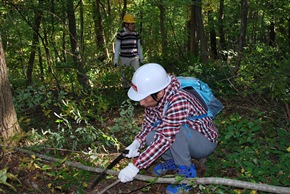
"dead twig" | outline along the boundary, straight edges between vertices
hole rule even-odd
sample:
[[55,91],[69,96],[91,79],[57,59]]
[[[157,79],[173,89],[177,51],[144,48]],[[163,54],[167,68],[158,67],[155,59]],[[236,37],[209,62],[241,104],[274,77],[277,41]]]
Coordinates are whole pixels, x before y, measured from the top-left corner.
[[106,192],[108,190],[116,185],[121,181],[118,180],[116,181],[103,189],[102,191],[98,192],[98,194],[102,194]]

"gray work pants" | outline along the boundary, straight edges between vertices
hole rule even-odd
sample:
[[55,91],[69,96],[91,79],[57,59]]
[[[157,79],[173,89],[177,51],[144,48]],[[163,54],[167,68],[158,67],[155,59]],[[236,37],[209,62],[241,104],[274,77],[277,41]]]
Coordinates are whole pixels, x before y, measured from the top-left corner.
[[[191,158],[199,159],[204,158],[210,155],[215,149],[217,145],[216,144],[211,142],[202,134],[195,130],[188,127],[182,126],[181,127],[179,133],[176,134],[175,141],[171,146],[161,157],[165,160],[173,159],[176,165],[186,166],[190,166],[192,165]],[[155,131],[152,131],[147,135],[146,140],[146,145],[149,146],[154,139]]]
[[139,57],[137,56],[135,57],[131,57],[133,58],[127,57],[120,57],[120,64],[121,68],[123,66],[130,66],[134,68],[134,72],[135,71],[139,68]]
[[126,57],[120,57],[120,71],[122,78],[122,83],[124,87],[130,87],[131,85],[131,79],[130,81],[131,77],[130,78],[126,78],[125,72],[124,71],[124,67],[126,66],[130,66],[134,68],[134,72],[135,71],[139,68],[139,57],[137,56],[135,57],[130,58]]

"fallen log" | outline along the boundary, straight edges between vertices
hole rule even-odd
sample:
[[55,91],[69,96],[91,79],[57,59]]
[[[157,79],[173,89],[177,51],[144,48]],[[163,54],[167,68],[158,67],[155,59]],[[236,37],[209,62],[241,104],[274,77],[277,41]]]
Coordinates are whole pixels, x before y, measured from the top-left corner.
[[[169,184],[179,184],[183,183],[188,184],[192,183],[196,184],[207,185],[211,184],[214,185],[222,185],[246,189],[262,191],[271,193],[275,193],[290,194],[290,187],[275,186],[266,184],[249,182],[224,178],[215,177],[191,178],[186,178],[178,182],[175,178],[163,178],[161,177],[156,180],[156,177],[149,176],[143,175],[137,175],[133,179],[147,182],[154,181],[154,183]],[[63,163],[69,166],[92,172],[101,173],[104,169],[82,165],[82,164],[69,161],[63,161],[63,159],[59,159],[44,155],[30,151],[25,149],[14,147],[13,150],[24,153],[30,155],[34,155],[45,160]],[[119,172],[112,170],[108,170],[107,174],[118,176]]]

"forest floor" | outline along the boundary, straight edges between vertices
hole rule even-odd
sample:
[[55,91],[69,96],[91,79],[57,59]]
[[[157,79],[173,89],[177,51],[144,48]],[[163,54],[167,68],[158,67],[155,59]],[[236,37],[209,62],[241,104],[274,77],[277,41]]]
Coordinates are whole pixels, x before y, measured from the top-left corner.
[[[9,184],[13,185],[16,191],[11,190],[6,186],[2,184],[0,179],[0,190],[6,191],[2,193],[15,193],[19,194],[30,193],[42,193],[46,194],[55,193],[67,193],[65,194],[82,193],[90,194],[97,193],[103,191],[104,193],[113,194],[126,194],[130,193],[134,194],[149,193],[160,194],[165,193],[166,188],[168,184],[156,183],[150,185],[148,182],[137,180],[127,183],[119,183],[111,187],[117,179],[117,177],[112,175],[107,175],[107,177],[100,181],[93,190],[89,189],[93,182],[100,174],[91,172],[91,179],[88,183],[88,189],[78,192],[79,188],[77,184],[71,184],[67,189],[61,189],[57,186],[53,188],[53,182],[55,185],[55,176],[51,176],[49,175],[39,168],[36,167],[36,163],[31,163],[34,167],[27,168],[23,168],[22,163],[24,158],[27,158],[27,154],[16,151],[11,151],[3,157],[3,152],[0,154],[2,155],[0,163],[0,167],[2,167],[3,163],[10,173],[17,176],[17,179],[21,182],[13,181],[9,181]],[[141,173],[144,175],[153,176],[152,171],[154,167],[157,163],[156,163]],[[58,177],[57,185],[62,185],[67,184],[68,180]],[[202,177],[203,172],[201,173],[201,169],[197,169],[198,177]],[[47,164],[53,166],[53,162],[41,161]],[[191,190],[191,193],[202,193],[198,190]],[[122,163],[128,162],[128,159],[123,159]],[[174,174],[174,172],[169,172],[169,174]],[[82,183],[77,183],[80,185]],[[94,168],[98,168],[97,166]]]
[[[7,172],[17,177],[18,181],[14,180],[8,176],[7,183],[11,184],[16,190],[14,191],[3,183],[7,180],[0,181],[0,192],[7,193],[46,193],[94,193],[106,190],[106,193],[116,194],[125,193],[139,194],[144,193],[164,193],[168,184],[148,184],[148,182],[136,180],[125,184],[119,183],[108,189],[104,189],[118,180],[116,176],[109,175],[98,184],[93,191],[88,189],[80,192],[77,184],[71,184],[67,189],[57,189],[61,187],[54,187],[52,183],[55,183],[56,176],[51,176],[38,166],[39,162],[53,166],[53,162],[45,160],[37,159],[37,157],[31,155],[23,152],[11,149],[5,150],[2,148],[0,151],[0,169],[7,168]],[[152,172],[155,165],[162,161],[157,161],[147,169],[142,171],[142,175],[153,176]],[[119,116],[119,112],[115,110],[105,113],[110,115],[110,120],[106,121],[111,124],[114,118]],[[90,179],[86,186],[89,188],[95,179],[98,177],[99,173],[90,172],[91,181]],[[135,115],[141,124],[143,117],[143,108],[140,107]],[[120,161],[118,165],[122,165],[125,166],[129,161],[129,159],[125,158]],[[44,154],[53,155],[53,149],[45,151],[46,153],[35,152],[38,154]],[[201,177],[204,172],[197,164],[198,176]],[[63,179],[63,183],[59,182],[57,185],[67,184],[68,180],[58,177],[58,181]],[[40,117],[39,111],[35,111],[30,117]],[[110,161],[112,161],[118,156],[117,152],[110,157]],[[22,166],[25,162],[26,167]],[[66,153],[64,153],[63,158],[65,157]],[[98,169],[98,166],[94,167]],[[192,193],[198,193],[197,191]],[[41,120],[42,118],[37,118]]]
[[[38,158],[25,153],[14,150],[8,150],[0,147],[0,188],[0,192],[7,193],[23,194],[38,193],[48,194],[53,193],[66,193],[71,194],[82,193],[86,193],[90,194],[102,191],[117,180],[117,176],[113,175],[109,175],[98,184],[93,191],[82,189],[85,188],[89,188],[96,178],[98,177],[99,173],[89,172],[84,173],[83,177],[79,178],[78,172],[83,171],[83,169],[72,168],[68,168],[64,165],[55,167],[55,163],[47,160],[39,160]],[[136,180],[125,184],[119,183],[106,190],[104,193],[111,194],[121,194],[130,193],[134,194],[151,193],[160,194],[164,193],[168,184],[155,183],[151,185],[144,181]],[[236,102],[238,108],[234,109],[228,108],[230,107],[226,102],[222,102],[226,105],[222,113],[230,114],[234,111],[241,110],[244,112],[252,105],[246,106],[244,103],[242,107],[239,106],[240,101]],[[120,117],[119,111],[112,110],[106,113],[108,116],[104,116],[104,118],[111,118],[106,121],[106,125],[112,125],[114,118]],[[202,168],[197,161],[194,161],[197,167],[197,173],[198,177],[202,177],[207,169],[206,163]],[[37,110],[29,115],[30,118],[38,118],[37,121],[44,121],[40,113],[42,110]],[[142,175],[152,176],[152,171],[155,165],[161,161],[157,161],[147,169],[142,171]],[[143,108],[139,107],[136,111],[135,118],[137,118],[139,123],[141,123],[143,118]],[[123,158],[118,165],[116,171],[118,171],[129,162],[129,159]],[[19,181],[13,180],[13,177],[8,177],[7,181],[5,178],[5,173],[1,172],[3,168],[7,168],[8,175],[15,175]],[[66,159],[69,161],[74,160],[73,162],[81,163],[85,166],[86,156],[81,156],[84,160],[80,162],[71,158]],[[45,153],[37,152],[41,154],[47,154],[50,156],[55,156],[52,148],[51,150],[44,150]],[[60,151],[57,156],[59,158],[64,158],[69,155],[65,149],[62,156]],[[43,169],[46,164],[49,166],[53,166],[53,171],[43,170]],[[201,191],[199,188],[196,188],[189,193],[207,193]],[[111,162],[118,156],[118,152],[109,157]],[[62,174],[58,174],[58,170],[64,172],[67,168],[67,175]],[[15,191],[7,185],[5,185],[6,181],[16,189]],[[94,168],[101,168],[97,164]],[[40,162],[43,166],[39,167]],[[66,184],[65,188],[61,187]],[[50,174],[54,171],[54,175]],[[74,178],[75,174],[77,178]]]

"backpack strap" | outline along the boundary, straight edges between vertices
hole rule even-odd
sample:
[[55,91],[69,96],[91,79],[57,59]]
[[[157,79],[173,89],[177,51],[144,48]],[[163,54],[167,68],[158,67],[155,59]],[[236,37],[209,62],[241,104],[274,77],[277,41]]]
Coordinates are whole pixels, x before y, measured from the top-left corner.
[[187,119],[189,120],[197,120],[198,119],[207,117],[209,115],[206,113],[201,115],[196,116],[192,116]]
[[162,112],[162,119],[160,119],[156,122],[151,125],[155,127],[157,126],[161,123],[163,118],[164,118],[165,114],[168,109],[169,105],[169,102],[167,102],[164,106],[164,108]]
[[[166,103],[163,110],[162,115],[162,119],[161,119],[157,120],[158,121],[152,124],[150,124],[154,127],[155,127],[162,123],[162,120],[163,119],[167,110],[169,106],[169,103]],[[205,114],[194,116],[188,117],[188,120],[196,120],[198,119],[207,117],[208,115],[206,112]]]

